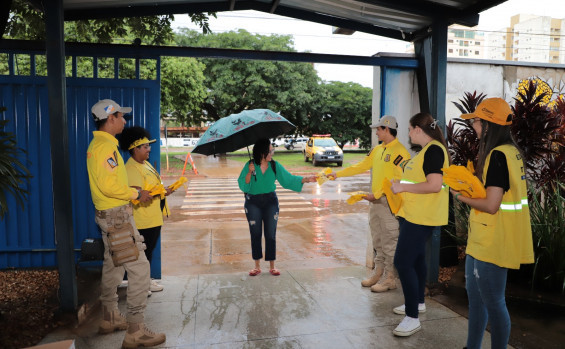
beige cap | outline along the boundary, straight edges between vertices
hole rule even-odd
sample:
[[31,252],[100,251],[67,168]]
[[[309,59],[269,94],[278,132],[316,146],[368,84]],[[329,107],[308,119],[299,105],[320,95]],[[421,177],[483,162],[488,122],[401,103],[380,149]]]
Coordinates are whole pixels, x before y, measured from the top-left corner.
[[[107,119],[109,115],[117,112],[121,112],[125,114],[131,113],[132,109],[131,107],[122,107],[114,101],[109,99],[104,99],[97,102],[91,109],[91,111],[95,121],[98,121],[102,120]],[[131,117],[128,118],[124,117],[127,120],[131,119]]]
[[393,116],[387,115],[383,115],[376,124],[374,124],[370,125],[371,128],[382,127],[387,127],[391,129],[397,129],[398,125],[398,124],[395,117]]

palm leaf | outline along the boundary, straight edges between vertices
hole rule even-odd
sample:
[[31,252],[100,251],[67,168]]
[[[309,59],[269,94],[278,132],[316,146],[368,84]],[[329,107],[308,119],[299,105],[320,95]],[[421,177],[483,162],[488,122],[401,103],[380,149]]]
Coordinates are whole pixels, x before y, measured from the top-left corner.
[[18,204],[23,208],[29,191],[25,187],[27,180],[32,177],[29,171],[19,159],[24,150],[17,147],[14,134],[2,131],[8,122],[8,120],[0,120],[0,220],[8,213],[8,195],[13,196]]

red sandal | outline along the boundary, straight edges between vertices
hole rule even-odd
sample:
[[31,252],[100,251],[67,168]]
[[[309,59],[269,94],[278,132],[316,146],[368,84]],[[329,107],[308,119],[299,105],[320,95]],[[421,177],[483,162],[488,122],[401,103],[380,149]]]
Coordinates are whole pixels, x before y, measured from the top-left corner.
[[261,273],[261,270],[256,268],[254,269],[252,269],[249,273],[250,276],[255,276]]
[[270,274],[274,276],[278,276],[280,275],[280,271],[276,269],[271,269],[270,272]]

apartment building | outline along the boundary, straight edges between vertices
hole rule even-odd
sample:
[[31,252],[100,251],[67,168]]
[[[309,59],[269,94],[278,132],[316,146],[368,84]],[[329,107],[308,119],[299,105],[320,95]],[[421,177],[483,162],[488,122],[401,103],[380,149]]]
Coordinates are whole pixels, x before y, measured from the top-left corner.
[[450,57],[471,58],[480,59],[484,58],[485,50],[485,41],[484,32],[471,28],[458,25],[451,25],[448,30],[447,56]]
[[511,17],[510,26],[487,34],[486,38],[487,44],[487,48],[485,57],[489,59],[536,62],[558,63],[565,64],[565,19],[558,19],[547,16],[538,16],[526,14],[519,14]]
[[[480,59],[485,58],[485,36],[483,31],[482,31],[467,27],[458,25],[453,25],[448,28],[448,33],[447,56],[450,57],[469,58]],[[406,53],[414,53],[414,46],[410,44],[406,46]]]

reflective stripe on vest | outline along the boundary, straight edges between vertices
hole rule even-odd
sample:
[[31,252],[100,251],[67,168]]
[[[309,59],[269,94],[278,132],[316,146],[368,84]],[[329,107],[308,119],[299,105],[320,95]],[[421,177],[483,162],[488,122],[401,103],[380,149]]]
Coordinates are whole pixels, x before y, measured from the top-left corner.
[[[405,179],[404,179],[399,181],[401,182],[399,183],[404,184],[412,184],[423,183],[421,182],[410,181]],[[447,188],[448,186],[444,183],[442,183],[442,190]]]
[[501,210],[506,211],[521,211],[523,208],[523,206],[528,206],[528,202],[527,198],[523,198],[520,202],[516,203],[506,202],[501,203],[500,208]]

